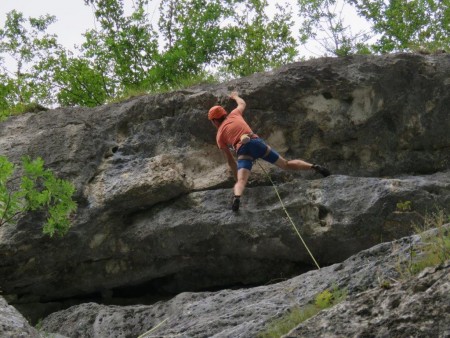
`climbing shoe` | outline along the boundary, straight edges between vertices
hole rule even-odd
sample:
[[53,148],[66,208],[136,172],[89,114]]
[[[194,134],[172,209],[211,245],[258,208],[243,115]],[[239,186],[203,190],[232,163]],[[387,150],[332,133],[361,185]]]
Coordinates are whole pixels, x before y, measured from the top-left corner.
[[232,205],[231,207],[232,211],[237,212],[239,210],[240,202],[240,196],[234,196],[233,198]]
[[320,174],[324,177],[326,177],[330,175],[331,174],[329,170],[326,168],[322,166],[315,164],[313,164],[312,167],[312,169],[316,172]]

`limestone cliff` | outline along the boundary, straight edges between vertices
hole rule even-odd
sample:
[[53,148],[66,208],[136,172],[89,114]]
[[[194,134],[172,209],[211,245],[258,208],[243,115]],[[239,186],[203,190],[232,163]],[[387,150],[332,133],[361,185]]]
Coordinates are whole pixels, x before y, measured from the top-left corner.
[[331,308],[320,312],[291,331],[286,337],[296,338],[387,337],[449,337],[450,330],[450,263],[425,270],[420,274],[406,281],[402,280],[400,265],[408,261],[411,248],[419,246],[421,242],[419,235],[395,241],[383,243],[361,252],[340,263],[306,273],[294,278],[277,283],[248,289],[224,290],[217,292],[182,293],[170,300],[151,305],[109,306],[92,303],[87,303],[52,314],[43,321],[43,331],[58,332],[69,337],[136,337],[161,324],[157,329],[144,337],[244,337],[249,338],[258,337],[276,319],[284,316],[294,309],[304,307],[314,302],[315,295],[327,289],[338,288],[347,292],[346,300]]
[[[318,59],[289,65],[272,72],[259,74],[222,84],[199,86],[180,91],[134,98],[124,102],[94,108],[64,108],[18,116],[0,124],[0,153],[17,162],[22,155],[39,156],[59,175],[76,183],[79,210],[71,230],[64,238],[48,238],[42,235],[37,217],[27,217],[16,226],[0,228],[0,287],[5,298],[34,321],[51,312],[80,302],[92,300],[103,303],[127,302],[148,303],[157,295],[259,284],[299,274],[313,268],[311,260],[287,222],[270,183],[257,164],[239,214],[229,211],[232,181],[214,139],[215,130],[206,118],[207,108],[218,103],[233,108],[226,95],[232,90],[238,90],[247,103],[246,118],[258,134],[287,158],[299,158],[327,165],[335,175],[323,179],[311,173],[286,173],[264,163],[275,181],[290,213],[321,266],[334,264],[374,245],[410,234],[412,224],[421,220],[423,214],[437,207],[450,212],[450,117],[450,56],[399,54],[384,56],[360,56]],[[411,201],[412,210],[398,210],[397,202]]]

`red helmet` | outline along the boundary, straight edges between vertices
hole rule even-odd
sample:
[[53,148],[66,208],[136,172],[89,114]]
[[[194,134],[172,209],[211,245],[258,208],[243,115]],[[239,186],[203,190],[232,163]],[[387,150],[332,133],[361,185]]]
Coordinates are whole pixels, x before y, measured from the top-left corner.
[[211,108],[208,113],[208,119],[211,120],[215,119],[219,119],[227,115],[227,113],[223,107],[221,106],[215,106]]

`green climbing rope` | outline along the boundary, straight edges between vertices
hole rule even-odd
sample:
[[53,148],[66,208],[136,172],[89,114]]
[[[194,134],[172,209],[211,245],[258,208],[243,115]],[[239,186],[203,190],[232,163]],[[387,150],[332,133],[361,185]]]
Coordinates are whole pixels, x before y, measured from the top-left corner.
[[282,207],[288,218],[292,226],[303,244],[312,259],[319,270],[320,270],[320,267],[313,255],[312,253],[305,242],[296,226],[288,212],[282,200],[278,190],[276,186],[268,172],[263,167],[259,161],[258,163],[259,165],[270,181],[277,195]]

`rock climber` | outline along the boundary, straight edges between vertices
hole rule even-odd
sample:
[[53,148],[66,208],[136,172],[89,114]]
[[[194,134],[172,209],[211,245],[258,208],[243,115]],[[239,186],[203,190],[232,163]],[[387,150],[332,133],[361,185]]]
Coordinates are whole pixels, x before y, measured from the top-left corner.
[[[246,107],[245,101],[234,90],[229,97],[237,103],[237,107],[229,115],[222,106],[213,106],[208,113],[208,118],[217,129],[216,141],[219,148],[223,151],[236,182],[234,186],[234,195],[231,208],[234,211],[239,211],[240,199],[243,193],[249,178],[254,161],[260,158],[273,164],[284,170],[313,170],[325,177],[330,175],[330,171],[324,167],[316,164],[312,164],[299,159],[287,160],[281,156],[254,133],[244,119],[243,114]],[[237,156],[237,163],[234,157],[230,148],[236,152]]]

